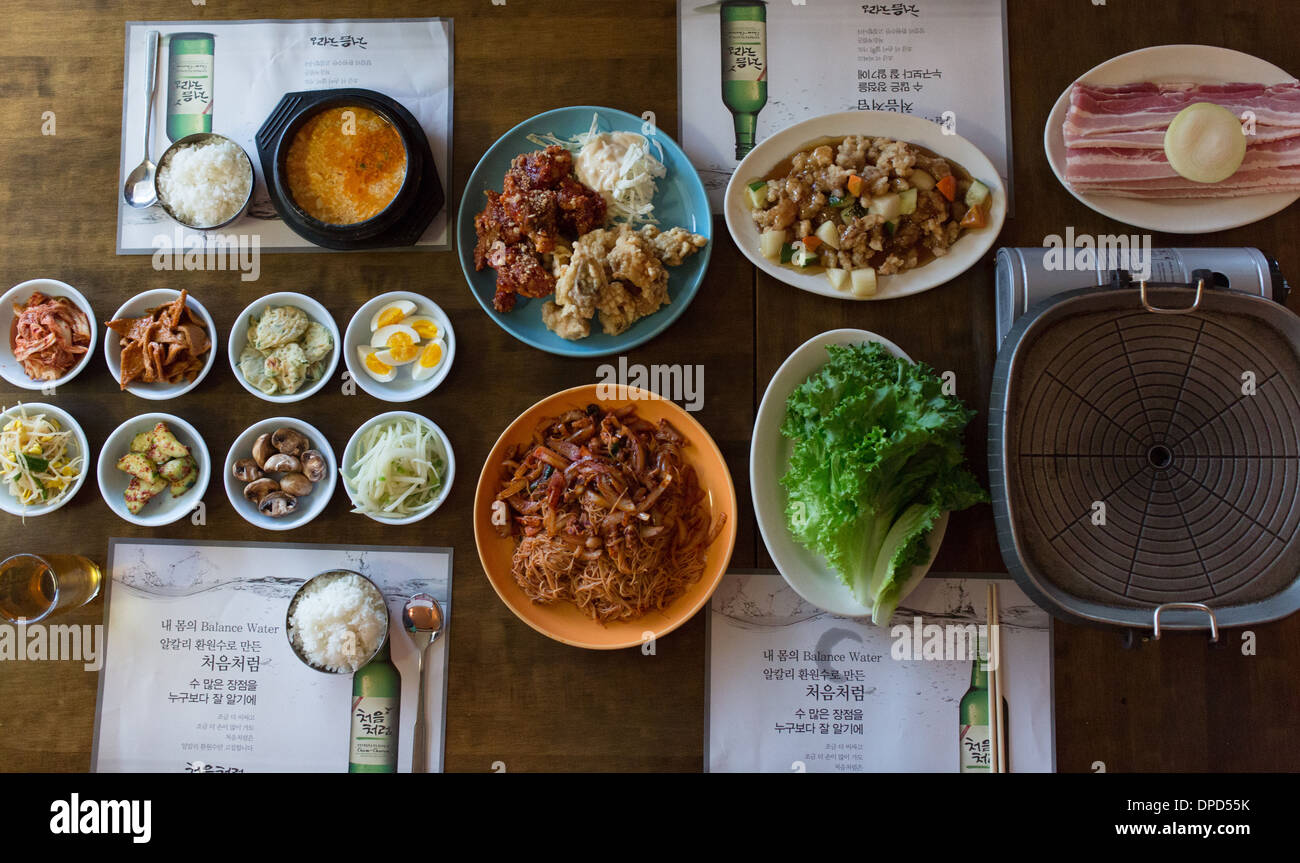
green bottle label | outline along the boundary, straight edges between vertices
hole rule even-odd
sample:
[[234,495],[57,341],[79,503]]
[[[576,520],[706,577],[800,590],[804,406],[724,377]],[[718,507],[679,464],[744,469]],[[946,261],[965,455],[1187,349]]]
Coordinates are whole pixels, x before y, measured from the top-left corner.
[[214,63],[213,54],[172,54],[171,59],[172,68],[170,84],[169,109],[172,114],[201,114],[209,112],[212,104],[212,87]]
[[723,62],[723,81],[756,81],[765,80],[766,66],[766,29],[764,20],[722,20]]
[[960,735],[960,771],[964,773],[969,772],[989,772],[991,765],[991,755],[989,725],[985,724],[979,725],[962,725]]
[[398,741],[397,719],[400,699],[396,697],[370,696],[354,696],[351,717],[351,743],[349,761],[351,766],[396,768]]

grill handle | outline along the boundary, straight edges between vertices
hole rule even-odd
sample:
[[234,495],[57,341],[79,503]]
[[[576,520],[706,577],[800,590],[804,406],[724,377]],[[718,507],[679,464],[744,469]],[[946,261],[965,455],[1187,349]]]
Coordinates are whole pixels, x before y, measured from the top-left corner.
[[1207,604],[1196,602],[1172,602],[1159,605],[1154,611],[1153,618],[1153,639],[1158,640],[1161,636],[1160,619],[1162,612],[1176,609],[1183,610],[1202,611],[1208,615],[1210,622],[1210,642],[1217,642],[1219,638],[1217,621],[1214,611]]
[[1155,314],[1172,315],[1192,313],[1197,310],[1202,300],[1205,287],[1205,279],[1202,277],[1197,279],[1196,286],[1196,294],[1191,306],[1184,308],[1166,308],[1153,305],[1148,299],[1148,282],[1144,280],[1139,282],[1141,304],[1146,310]]

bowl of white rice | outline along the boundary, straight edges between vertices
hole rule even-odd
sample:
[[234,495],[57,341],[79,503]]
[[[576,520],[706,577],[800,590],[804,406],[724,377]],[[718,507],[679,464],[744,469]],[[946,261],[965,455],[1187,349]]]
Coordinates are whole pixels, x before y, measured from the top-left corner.
[[252,196],[254,177],[252,163],[242,147],[229,138],[211,133],[198,133],[181,138],[170,146],[160,158],[155,178],[155,185],[159,203],[167,214],[184,226],[200,230],[211,230],[226,226],[241,216],[247,208]]
[[309,667],[325,673],[350,674],[364,666],[376,655],[388,638],[389,612],[382,592],[371,580],[360,574],[349,570],[330,570],[309,578],[292,598],[287,611],[286,630],[292,650]]

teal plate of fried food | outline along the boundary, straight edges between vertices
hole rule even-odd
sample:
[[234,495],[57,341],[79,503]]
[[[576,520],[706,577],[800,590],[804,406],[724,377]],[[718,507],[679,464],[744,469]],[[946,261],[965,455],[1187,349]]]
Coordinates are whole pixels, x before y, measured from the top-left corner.
[[660,334],[688,309],[702,281],[712,249],[712,217],[704,187],[686,155],[666,133],[641,118],[608,107],[576,106],[548,111],[528,119],[502,136],[479,160],[462,197],[457,224],[457,242],[461,265],[475,298],[495,322],[522,342],[555,355],[596,357],[624,352]]

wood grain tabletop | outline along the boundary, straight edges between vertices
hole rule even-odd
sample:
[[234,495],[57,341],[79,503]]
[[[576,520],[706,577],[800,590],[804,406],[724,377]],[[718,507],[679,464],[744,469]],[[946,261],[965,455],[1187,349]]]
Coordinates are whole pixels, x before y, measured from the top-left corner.
[[[553,391],[597,380],[598,359],[561,358],[526,347],[496,326],[470,296],[454,252],[263,254],[259,280],[244,283],[232,272],[155,272],[148,257],[114,255],[125,21],[319,18],[321,5],[287,0],[230,0],[198,6],[176,0],[82,4],[9,0],[0,30],[0,204],[8,215],[0,239],[0,286],[44,276],[65,281],[86,293],[101,320],[134,294],[157,287],[186,288],[209,308],[223,341],[239,311],[262,295],[286,289],[316,296],[343,326],[361,303],[380,292],[407,288],[435,299],[451,317],[460,348],[448,380],[413,407],[448,430],[462,470],[449,499],[432,519],[405,527],[378,526],[351,514],[341,492],[319,519],[287,536],[292,541],[452,546],[455,550],[445,764],[448,771],[486,771],[499,760],[511,771],[697,771],[703,767],[705,646],[702,614],[658,644],[656,653],[583,651],[551,641],[521,623],[496,597],[478,565],[470,516],[475,478],[498,433],[519,413]],[[1177,634],[1127,649],[1117,633],[1057,622],[1053,638],[1058,769],[1081,772],[1300,770],[1300,686],[1300,616],[1253,628],[1254,655],[1243,652],[1243,632],[1230,631],[1214,646],[1203,635]],[[956,371],[959,393],[981,412],[969,429],[969,458],[978,475],[987,478],[987,402],[995,351],[992,255],[957,280],[921,295],[878,303],[847,303],[797,291],[755,272],[718,222],[708,274],[690,310],[665,333],[627,355],[630,362],[704,365],[704,407],[696,416],[719,442],[735,479],[742,515],[733,567],[770,566],[749,506],[748,447],[757,401],[780,362],[808,337],[844,325],[874,330],[934,367]],[[502,133],[533,114],[565,105],[592,104],[655,114],[662,129],[678,132],[676,4],[670,0],[541,2],[537,0],[334,0],[326,13],[333,18],[446,16],[455,20],[454,148],[449,187],[452,208],[476,160]],[[1036,247],[1051,233],[1132,233],[1075,201],[1053,177],[1041,147],[1044,122],[1054,101],[1076,76],[1113,55],[1154,44],[1197,43],[1232,47],[1297,71],[1300,4],[1287,0],[1226,4],[1212,0],[1008,2],[1015,209],[997,244]],[[97,676],[74,663],[0,663],[0,771],[86,771],[90,766]],[[280,410],[242,390],[223,360],[195,391],[159,406],[119,392],[100,354],[54,401],[79,419],[95,453],[118,423],[154,408],[174,413],[196,425],[217,459],[240,430]],[[282,540],[239,519],[214,480],[205,497],[208,524],[142,529],[120,520],[103,504],[91,476],[74,501],[55,514],[26,521],[0,516],[0,556],[19,551],[77,551],[103,563],[109,536],[259,541]],[[1292,279],[1300,279],[1300,209],[1294,206],[1255,225],[1208,236],[1153,235],[1154,246],[1256,246],[1274,255]],[[935,571],[1004,572],[988,505],[954,516]],[[390,406],[334,384],[293,407],[293,414],[321,429],[338,453],[356,426]],[[101,623],[102,598],[58,622]],[[0,405],[31,395],[4,384]],[[57,115],[57,134],[41,135],[46,110]]]

